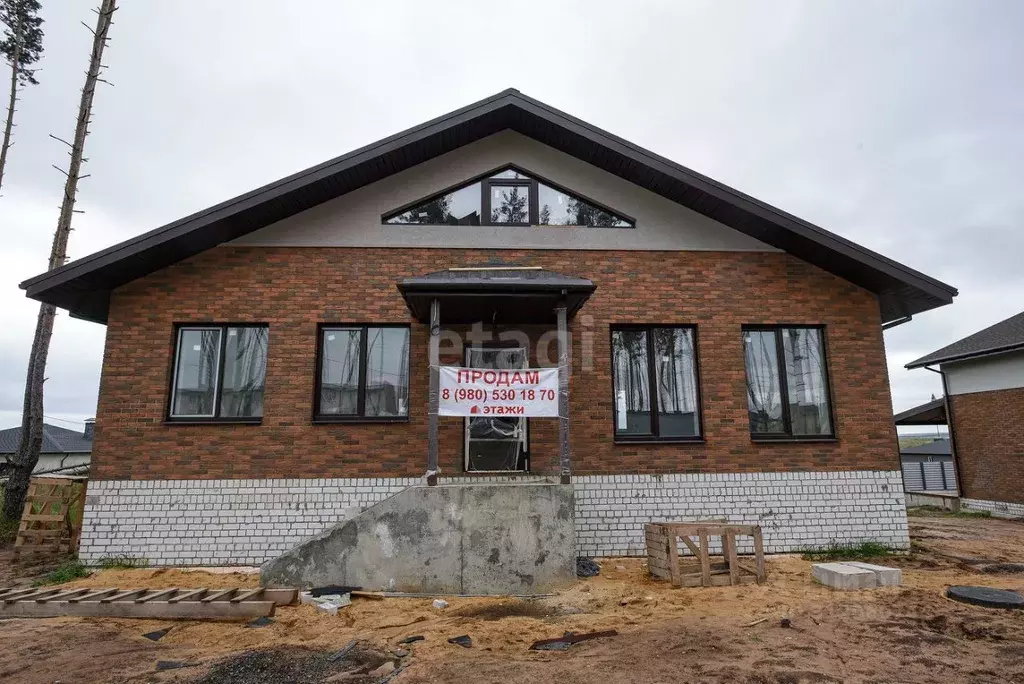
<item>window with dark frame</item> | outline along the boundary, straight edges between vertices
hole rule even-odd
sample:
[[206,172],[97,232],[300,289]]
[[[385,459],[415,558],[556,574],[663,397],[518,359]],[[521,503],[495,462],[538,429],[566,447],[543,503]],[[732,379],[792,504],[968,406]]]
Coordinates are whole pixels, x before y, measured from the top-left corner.
[[699,441],[702,437],[696,343],[696,330],[694,326],[631,325],[612,327],[611,334],[614,418],[614,433],[616,441]]
[[319,422],[385,421],[406,420],[409,414],[409,355],[410,329],[408,325],[365,325],[331,324],[319,326],[318,336],[317,373],[314,413],[314,419]]
[[594,227],[629,228],[635,227],[634,221],[569,191],[533,176],[513,166],[497,171],[383,216],[383,223],[395,225],[506,225],[510,226],[551,225]]
[[743,337],[746,374],[746,388],[751,436],[755,439],[795,439],[834,438],[834,433],[823,326],[743,326]]
[[177,327],[168,419],[172,421],[213,421],[234,422],[259,421],[263,415],[269,327],[265,325],[181,325]]

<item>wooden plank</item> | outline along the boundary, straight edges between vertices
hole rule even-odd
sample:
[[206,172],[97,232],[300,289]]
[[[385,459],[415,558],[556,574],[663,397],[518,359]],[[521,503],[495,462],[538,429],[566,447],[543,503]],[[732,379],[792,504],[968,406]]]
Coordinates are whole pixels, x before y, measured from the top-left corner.
[[197,600],[209,590],[205,588],[202,588],[184,592],[173,597],[168,600],[168,603],[174,604],[186,599]]
[[689,536],[683,536],[679,538],[688,548],[693,556],[698,557],[700,553],[699,549],[692,541]]
[[31,599],[34,600],[43,596],[48,596],[59,593],[62,589],[58,588],[49,588],[43,589],[36,588],[32,592],[14,597],[9,597],[4,600],[4,603],[12,603],[19,600]]
[[258,589],[243,591],[229,600],[233,603],[236,603],[247,600],[254,599],[258,596],[263,593],[264,589]]
[[214,601],[228,598],[235,593],[238,589],[233,588],[214,592],[207,596],[201,599],[202,602],[209,603]]
[[679,578],[678,553],[674,535],[669,535],[666,540],[671,581],[673,586],[680,586]]
[[100,599],[100,603],[108,603],[125,599],[126,598],[133,597],[142,594],[149,590],[143,589],[135,589],[133,590],[126,590]]
[[755,562],[757,573],[757,579],[759,583],[764,582],[766,579],[765,560],[764,559],[762,534],[761,527],[755,527],[753,536],[754,540]]
[[179,590],[177,587],[168,589],[156,591],[152,594],[141,596],[135,599],[135,603],[145,603],[158,598],[164,600],[169,599],[173,594]]
[[102,589],[86,595],[72,598],[68,600],[71,604],[77,602],[84,600],[92,600],[121,591],[117,588],[109,588],[107,589]]
[[67,513],[49,514],[34,513],[23,516],[22,521],[25,522],[35,522],[56,523],[63,522]]
[[5,595],[1,597],[4,600],[11,598],[16,600],[18,597],[38,592],[38,587],[27,587],[29,588],[14,589],[9,592]]
[[263,598],[269,601],[273,601],[276,605],[281,606],[294,605],[298,600],[298,589],[272,589],[268,588],[264,590]]
[[[722,574],[711,577],[710,586],[728,586],[733,584],[727,574]],[[696,587],[703,586],[701,577],[695,575],[682,578],[681,587]],[[755,584],[756,578],[751,575],[746,575],[739,578],[738,584]]]
[[225,601],[210,603],[195,601],[180,603],[156,601],[141,604],[125,601],[106,603],[98,601],[76,602],[19,602],[0,604],[0,617],[58,617],[62,616],[138,618],[149,619],[187,619],[240,620],[273,615],[275,604],[271,601],[247,601],[236,603]]
[[375,600],[383,600],[387,597],[383,594],[378,592],[356,591],[349,592],[352,597],[362,598],[366,599]]
[[753,576],[757,577],[758,574],[756,569],[753,565],[749,564],[745,561],[736,560],[736,564],[739,569]]
[[55,595],[34,599],[39,602],[48,601],[62,601],[74,596],[83,595],[91,590],[87,588],[80,589],[74,589],[62,592]]
[[738,583],[739,575],[739,569],[737,563],[737,558],[735,538],[735,534],[732,529],[727,529],[723,536],[723,541],[725,554],[729,567],[729,572],[730,582],[734,584]]
[[706,528],[699,528],[698,533],[699,541],[700,557],[699,555],[702,577],[702,586],[711,586],[710,562],[709,555],[709,536]]

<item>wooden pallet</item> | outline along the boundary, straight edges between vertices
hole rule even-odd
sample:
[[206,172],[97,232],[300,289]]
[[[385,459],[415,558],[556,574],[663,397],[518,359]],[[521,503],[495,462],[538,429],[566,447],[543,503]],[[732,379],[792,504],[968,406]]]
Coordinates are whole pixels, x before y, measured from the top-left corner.
[[273,615],[276,605],[290,605],[296,602],[298,591],[295,589],[148,589],[90,588],[70,589],[54,588],[0,588],[0,617],[54,617],[65,616],[167,619],[202,619],[223,620],[246,619]]
[[26,499],[13,550],[13,560],[18,561],[23,554],[42,554],[55,555],[74,553],[77,549],[85,498],[86,478],[35,477],[30,479]]
[[[671,581],[675,587],[716,586],[764,582],[766,578],[761,530],[759,526],[748,526],[709,522],[691,523],[650,523],[645,526],[645,532],[649,571],[653,576]],[[742,561],[738,558],[736,540],[738,536],[753,536],[754,557],[752,566],[746,558]],[[710,540],[720,536],[722,552],[721,560],[714,560],[710,550]],[[691,556],[681,555],[678,546],[681,540]]]

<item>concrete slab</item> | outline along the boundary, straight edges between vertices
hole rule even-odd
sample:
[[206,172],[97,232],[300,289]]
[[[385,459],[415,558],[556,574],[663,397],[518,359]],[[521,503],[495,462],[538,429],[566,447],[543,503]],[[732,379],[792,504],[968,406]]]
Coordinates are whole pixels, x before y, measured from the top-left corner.
[[853,567],[871,571],[876,575],[877,586],[900,586],[902,582],[902,576],[900,568],[896,568],[860,562],[846,562],[843,564]]
[[854,567],[843,563],[822,563],[812,565],[812,576],[820,583],[838,590],[854,590],[878,587],[876,574],[872,571]]
[[445,594],[538,594],[555,590],[575,581],[575,538],[573,489],[571,485],[531,484],[499,485],[475,484],[428,487],[411,487],[267,562],[261,569],[261,583],[265,586],[359,586],[366,590]]

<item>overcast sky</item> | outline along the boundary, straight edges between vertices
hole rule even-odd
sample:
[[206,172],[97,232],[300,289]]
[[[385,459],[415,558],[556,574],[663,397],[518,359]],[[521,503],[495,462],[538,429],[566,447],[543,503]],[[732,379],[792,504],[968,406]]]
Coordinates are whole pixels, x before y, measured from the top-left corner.
[[[510,87],[514,88],[959,288],[957,301],[885,334],[894,405],[900,411],[942,392],[935,374],[905,370],[902,364],[1024,309],[1024,75],[1024,2],[1004,1],[695,2],[544,1],[318,2],[121,0],[106,58],[113,87],[99,88],[86,166],[69,252],[74,259]],[[65,162],[65,149],[47,134],[70,138],[91,37],[79,22],[94,23],[91,1],[44,0],[45,53],[35,86],[24,92],[0,204],[0,308],[0,428],[19,424],[27,357],[38,307],[16,285],[46,268],[63,180],[50,164]],[[50,350],[45,412],[70,428],[95,412],[105,328],[60,313]]]

